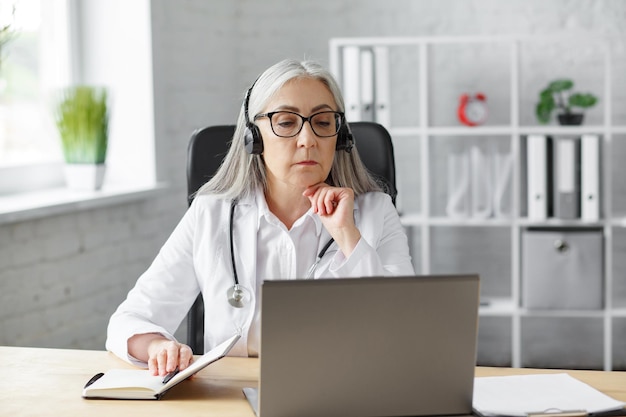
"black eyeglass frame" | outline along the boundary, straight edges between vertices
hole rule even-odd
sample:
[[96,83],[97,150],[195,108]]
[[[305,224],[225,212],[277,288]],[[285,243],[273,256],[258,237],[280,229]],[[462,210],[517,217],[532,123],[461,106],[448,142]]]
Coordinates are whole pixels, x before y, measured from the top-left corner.
[[[305,122],[309,122],[312,130],[315,135],[322,138],[332,137],[338,134],[345,122],[345,113],[343,112],[328,110],[321,111],[313,114],[307,117],[303,116],[295,112],[283,110],[277,111],[254,115],[253,122],[260,118],[265,117],[269,118],[272,131],[276,136],[284,138],[291,138],[297,136],[301,131]],[[302,119],[302,123],[297,132],[292,135],[287,136],[281,135],[275,132],[272,120],[273,115],[279,113],[287,113],[295,115]],[[337,128],[336,132],[330,135],[319,135],[316,131],[311,122],[312,118],[320,114],[324,114],[325,113],[334,113],[337,123]]]

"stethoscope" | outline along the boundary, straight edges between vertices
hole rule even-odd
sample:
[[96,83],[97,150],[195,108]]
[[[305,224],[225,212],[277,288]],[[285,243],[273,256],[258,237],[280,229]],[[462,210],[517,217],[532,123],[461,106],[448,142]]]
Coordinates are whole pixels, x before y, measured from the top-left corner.
[[[239,282],[235,262],[235,257],[233,233],[234,225],[234,214],[237,203],[236,199],[231,201],[230,211],[229,226],[230,249],[231,255],[231,261],[233,272],[234,285],[227,290],[227,298],[230,305],[237,308],[243,308],[247,290]],[[318,254],[316,260],[308,270],[306,278],[310,280],[320,262],[334,241],[335,240],[331,237]]]

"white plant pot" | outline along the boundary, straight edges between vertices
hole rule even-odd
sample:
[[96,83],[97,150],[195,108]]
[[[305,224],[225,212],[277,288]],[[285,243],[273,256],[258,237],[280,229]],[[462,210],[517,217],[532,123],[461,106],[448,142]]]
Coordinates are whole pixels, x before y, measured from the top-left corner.
[[65,164],[64,170],[67,187],[73,190],[82,191],[90,191],[99,190],[102,186],[106,168],[106,164]]

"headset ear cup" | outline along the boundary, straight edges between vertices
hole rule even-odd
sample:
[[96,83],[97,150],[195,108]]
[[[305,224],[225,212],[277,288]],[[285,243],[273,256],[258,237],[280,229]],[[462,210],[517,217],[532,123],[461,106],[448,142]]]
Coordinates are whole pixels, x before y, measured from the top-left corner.
[[257,126],[252,123],[248,123],[245,130],[244,135],[244,142],[246,151],[250,154],[256,155],[260,155],[263,151],[263,146],[262,137],[260,132]]
[[344,123],[340,129],[338,133],[336,145],[336,150],[344,150],[349,153],[350,153],[354,145],[354,142],[352,134],[348,126]]
[[258,127],[250,120],[249,113],[249,101],[252,90],[258,79],[258,78],[247,91],[243,105],[246,126],[244,132],[244,145],[247,152],[253,155],[260,155],[263,151],[262,135]]

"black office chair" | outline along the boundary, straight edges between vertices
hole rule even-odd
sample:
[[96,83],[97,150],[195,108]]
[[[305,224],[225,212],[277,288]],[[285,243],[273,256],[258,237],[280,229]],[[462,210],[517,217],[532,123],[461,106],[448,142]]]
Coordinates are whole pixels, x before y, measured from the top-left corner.
[[[235,129],[235,125],[224,125],[203,128],[195,131],[192,135],[189,143],[187,157],[187,178],[188,204],[192,202],[196,192],[203,184],[210,180],[219,167],[229,148]],[[382,125],[371,122],[355,122],[350,124],[355,141],[355,145],[364,164],[390,196],[395,204],[397,194],[395,172],[395,162],[392,142],[389,133]],[[188,316],[187,344],[191,347],[194,353],[199,354],[204,353],[204,308],[201,294],[196,300],[190,310]]]

